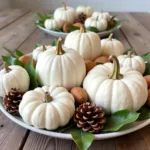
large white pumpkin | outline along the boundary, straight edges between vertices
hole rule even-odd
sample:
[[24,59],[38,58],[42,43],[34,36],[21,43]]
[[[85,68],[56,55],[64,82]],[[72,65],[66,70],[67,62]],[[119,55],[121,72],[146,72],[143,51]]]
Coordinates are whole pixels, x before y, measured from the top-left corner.
[[93,12],[92,17],[99,20],[99,19],[103,19],[108,20],[110,19],[110,14],[107,12],[100,11],[102,12],[95,11],[97,12]]
[[63,3],[63,7],[59,8],[56,9],[54,13],[54,19],[56,19],[58,21],[63,20],[63,21],[68,23],[71,24],[73,23],[76,17],[76,12],[74,8],[66,6],[63,2],[62,5]]
[[121,66],[126,67],[130,67],[135,70],[138,71],[143,74],[145,72],[145,68],[146,68],[144,60],[139,56],[133,55],[132,54],[131,50],[130,52],[129,50],[128,55],[122,55],[118,56],[118,59]]
[[63,47],[62,49],[62,41],[63,40],[59,39],[56,47],[54,47],[46,51],[42,54],[38,60],[36,67],[36,70],[39,82],[42,84],[40,85],[46,85],[50,86],[54,85],[59,86],[63,86],[68,89],[70,89],[75,86],[81,86],[83,80],[85,76],[86,71],[85,66],[84,60],[83,59],[76,51],[69,48]]
[[86,32],[83,26],[81,26],[80,30],[77,30],[72,32],[68,34],[65,40],[64,46],[65,45],[67,47],[71,48],[79,52],[79,53],[84,59],[85,60],[92,60],[100,56],[101,52],[101,49],[100,38],[96,33],[92,32]]
[[41,45],[43,46],[40,46],[33,50],[32,55],[33,59],[37,61],[41,54],[48,49],[52,47],[51,45],[47,46],[45,45]]
[[24,68],[20,67],[21,66],[13,65],[8,67],[6,63],[4,63],[5,65],[5,69],[1,70],[0,73],[0,96],[3,97],[12,89],[10,88],[15,88],[19,89],[23,92],[26,92],[29,88],[30,80],[29,76],[27,72]]
[[87,17],[91,17],[92,15],[93,10],[92,9],[90,6],[78,6],[76,9],[76,11],[77,15],[81,15],[79,14],[84,13]]
[[50,19],[46,19],[44,23],[45,28],[49,30],[54,30],[61,29],[63,25],[63,21],[61,20],[59,20],[59,21],[52,18]]
[[41,88],[36,88],[35,90],[29,91],[28,92],[24,94],[23,98],[19,106],[19,112],[24,121],[28,124],[31,125],[35,126],[37,128],[44,128],[48,130],[53,130],[59,128],[57,127],[65,126],[70,120],[74,114],[75,110],[74,99],[72,95],[63,87],[59,87],[53,86],[49,87],[45,86]]
[[112,35],[114,34],[110,34],[109,38],[103,39],[101,41],[101,45],[102,55],[109,56],[109,55],[113,55],[118,56],[123,54],[125,50],[125,49],[122,43],[118,40],[112,38]]
[[92,17],[88,18],[87,18],[85,22],[85,27],[90,27],[88,26],[96,27],[99,31],[103,31],[107,29],[107,24],[108,24],[106,20],[104,19],[102,19],[98,20]]
[[91,70],[85,78],[83,85],[84,88],[88,94],[91,101],[95,102],[97,106],[102,106],[105,110],[107,114],[113,113],[120,110],[126,109],[130,110],[135,111],[139,110],[145,103],[147,99],[148,93],[147,88],[147,84],[141,73],[138,72],[126,67],[121,67],[121,70],[120,68],[118,60],[114,55],[112,58],[113,62],[113,64],[111,63],[107,63],[103,65],[98,65]]

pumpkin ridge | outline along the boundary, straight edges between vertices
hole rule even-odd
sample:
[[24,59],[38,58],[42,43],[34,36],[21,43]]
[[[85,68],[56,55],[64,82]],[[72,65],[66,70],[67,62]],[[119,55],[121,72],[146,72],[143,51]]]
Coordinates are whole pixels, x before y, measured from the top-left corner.
[[91,50],[90,60],[92,60],[93,56],[93,43],[89,35],[91,33],[87,33],[87,37],[88,37],[90,42]]

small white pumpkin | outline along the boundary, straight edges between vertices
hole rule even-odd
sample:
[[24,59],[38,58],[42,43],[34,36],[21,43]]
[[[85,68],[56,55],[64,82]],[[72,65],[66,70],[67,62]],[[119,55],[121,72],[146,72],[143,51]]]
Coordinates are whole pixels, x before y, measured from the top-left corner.
[[83,81],[83,86],[87,93],[88,93],[90,100],[95,102],[97,106],[102,106],[106,112],[107,114],[113,113],[120,110],[126,109],[134,111],[138,111],[145,103],[147,99],[148,93],[147,88],[147,84],[141,73],[138,72],[126,67],[121,67],[121,70],[120,67],[119,62],[116,56],[112,56],[113,65],[112,63],[106,63],[103,65],[98,65],[91,70],[85,78],[84,83]]
[[109,56],[109,55],[113,55],[118,56],[123,54],[125,50],[125,49],[122,43],[118,40],[112,38],[112,35],[114,34],[110,34],[109,38],[103,39],[101,41],[101,45],[102,55]]
[[59,20],[59,21],[52,18],[50,19],[46,19],[44,23],[45,28],[49,30],[52,30],[61,29],[63,25],[63,21],[61,20]]
[[100,38],[96,33],[92,32],[86,32],[84,27],[82,25],[80,29],[81,30],[77,30],[72,32],[68,34],[65,40],[64,46],[65,45],[67,47],[71,48],[79,52],[79,53],[84,59],[85,60],[93,60],[99,56],[100,56],[101,52],[101,49]]
[[137,71],[143,74],[145,72],[145,68],[146,68],[144,60],[139,56],[134,55],[133,56],[131,51],[130,50],[127,55],[122,55],[118,56],[118,58],[119,62],[122,67],[128,67],[132,68],[132,69]]
[[21,102],[19,106],[19,112],[21,116],[26,123],[30,125],[32,125],[37,128],[44,128],[48,130],[53,130],[66,125],[70,120],[74,114],[75,110],[74,99],[72,95],[63,87],[59,87],[53,86],[49,87],[45,86],[41,88],[36,88],[35,90],[29,91],[25,93]]
[[40,46],[33,50],[32,55],[33,59],[37,61],[41,54],[48,49],[52,47],[51,45],[47,46],[45,45],[41,45],[43,46]]
[[4,69],[0,71],[0,96],[3,97],[12,89],[10,88],[15,88],[19,89],[23,92],[26,92],[29,88],[30,80],[29,76],[27,72],[24,68],[20,67],[21,66],[13,65],[8,67],[7,65],[8,64],[4,62],[5,69],[4,67]]
[[63,22],[68,22],[66,23],[72,24],[74,21],[76,17],[76,12],[74,8],[66,6],[65,3],[62,3],[63,7],[59,8],[56,9],[54,13],[54,19],[58,21],[63,20]]
[[93,12],[92,17],[99,20],[102,19],[109,20],[110,18],[110,14],[107,12],[100,11],[102,12],[95,11],[97,12]]
[[62,39],[58,39],[58,42],[56,47],[52,47],[52,48],[44,52],[40,57],[37,62],[36,69],[38,79],[41,84],[42,85],[53,86],[51,85],[62,86],[66,88],[69,89],[76,86],[81,86],[83,80],[85,76],[86,70],[84,61],[82,57],[74,50],[64,47],[62,49]]
[[88,6],[78,6],[76,9],[76,11],[77,15],[81,15],[79,14],[84,13],[87,17],[91,17],[93,12],[92,8]]
[[85,22],[85,27],[90,27],[88,26],[96,27],[99,31],[103,31],[107,29],[107,24],[108,24],[106,20],[104,19],[102,19],[98,20],[92,17],[88,18],[87,18]]

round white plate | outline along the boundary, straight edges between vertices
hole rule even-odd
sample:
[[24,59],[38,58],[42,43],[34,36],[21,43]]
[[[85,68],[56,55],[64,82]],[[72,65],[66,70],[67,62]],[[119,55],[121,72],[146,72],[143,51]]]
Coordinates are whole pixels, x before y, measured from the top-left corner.
[[[0,99],[0,110],[10,119],[14,122],[23,127],[32,131],[45,135],[57,138],[72,140],[72,138],[70,134],[68,133],[60,133],[46,130],[42,129],[38,129],[32,126],[27,125],[22,119],[23,118],[19,117],[13,116],[6,111],[3,106],[3,101],[1,97]],[[146,119],[148,120],[141,121],[137,121],[131,124],[127,125],[119,131],[118,132],[114,132],[101,134],[96,134],[94,135],[95,139],[96,140],[100,140],[112,138],[120,136],[133,132],[142,128],[150,124],[150,119]]]
[[[49,30],[38,25],[37,25],[39,29],[40,29],[45,32],[48,33],[48,34],[53,36],[59,38],[59,37],[64,38],[68,35],[68,33],[53,31],[54,30]],[[101,32],[97,33],[101,38],[107,36],[113,32],[121,28],[121,25],[118,26],[118,27],[112,30],[106,31]],[[118,20],[117,17],[116,20]]]

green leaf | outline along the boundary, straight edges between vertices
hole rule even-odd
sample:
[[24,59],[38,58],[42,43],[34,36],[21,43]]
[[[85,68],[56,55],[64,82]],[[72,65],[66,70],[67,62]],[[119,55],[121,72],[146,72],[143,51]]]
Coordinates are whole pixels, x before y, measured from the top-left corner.
[[56,46],[57,45],[57,41],[59,41],[55,39],[52,43],[52,46]]
[[140,115],[138,119],[139,120],[144,120],[150,118],[150,108],[149,108],[145,106],[143,106],[139,111]]
[[15,52],[18,57],[20,57],[24,55],[20,50],[16,49],[15,48]]
[[59,32],[63,32],[62,31],[61,29],[53,29],[53,31]]
[[144,75],[150,75],[150,62],[146,63],[145,62],[146,68]]
[[5,46],[1,47],[8,52],[12,57],[16,57],[14,54],[14,52]]
[[116,20],[114,19],[118,16],[117,15],[116,13],[115,15],[111,16],[109,20],[108,21],[112,20]]
[[36,43],[35,48],[42,46],[41,44]]
[[103,65],[105,63],[100,62],[96,62],[96,65]]
[[150,52],[147,53],[142,56],[141,57],[145,60],[143,61],[147,61],[150,60]]
[[80,129],[77,129],[73,131],[72,130],[71,134],[74,141],[77,145],[79,149],[80,150],[88,150],[88,149],[92,143],[94,139],[94,135],[88,132],[85,132]]
[[115,30],[123,23],[127,21],[128,20],[117,20],[119,21],[115,20],[115,22],[114,26],[110,27],[108,27],[106,31],[110,31]]
[[93,32],[98,33],[99,31],[96,27],[90,26],[86,28],[86,31],[90,31]]
[[120,110],[122,111],[118,111],[113,114],[107,118],[107,121],[104,127],[103,131],[117,131],[122,127],[127,124],[131,123],[137,120],[140,114],[140,113],[135,112],[127,110]]
[[33,61],[31,60],[29,63],[24,66],[24,67],[28,73],[30,78],[30,90],[35,89],[37,87],[38,87],[37,77],[35,69],[33,65]]
[[9,65],[16,65],[23,66],[23,63],[18,60],[17,58],[10,56],[2,56],[3,63],[4,62],[5,62]]
[[70,30],[71,32],[76,30],[80,30],[80,28],[69,24],[68,25],[69,32]]
[[38,12],[37,15],[41,20],[45,21],[47,19],[46,15],[44,15]]

